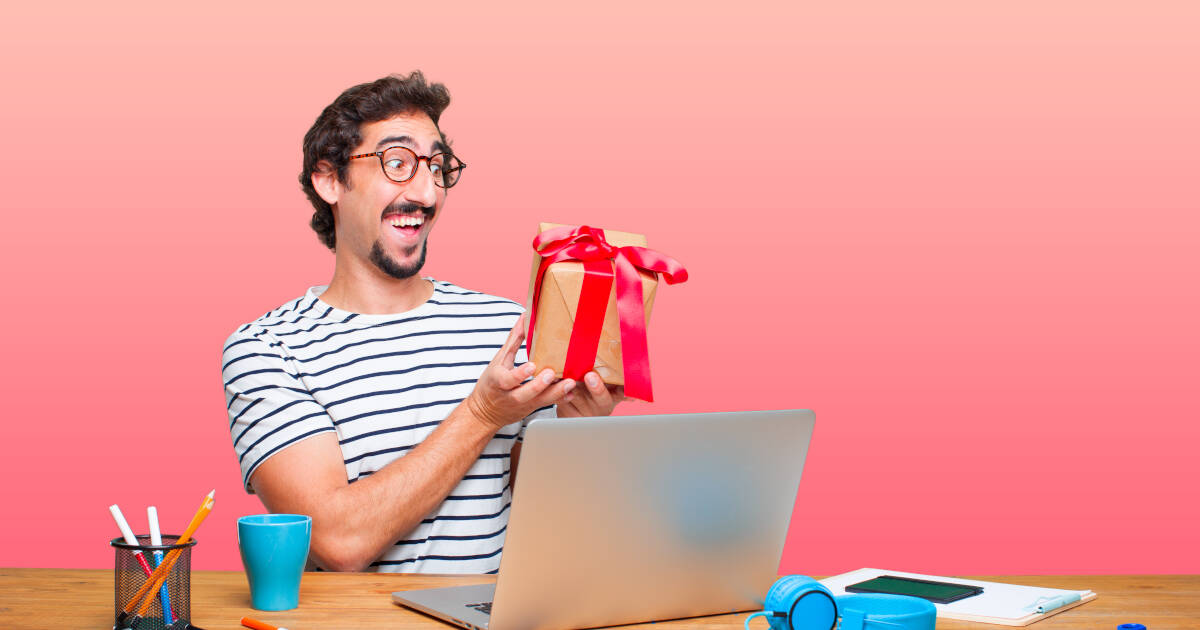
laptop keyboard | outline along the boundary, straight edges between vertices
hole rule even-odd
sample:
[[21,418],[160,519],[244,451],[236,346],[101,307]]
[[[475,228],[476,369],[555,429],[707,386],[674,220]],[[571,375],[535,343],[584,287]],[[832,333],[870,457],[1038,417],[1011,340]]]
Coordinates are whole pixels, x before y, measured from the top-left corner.
[[490,615],[492,606],[492,602],[487,602],[472,604],[467,604],[467,607],[474,609],[482,613]]

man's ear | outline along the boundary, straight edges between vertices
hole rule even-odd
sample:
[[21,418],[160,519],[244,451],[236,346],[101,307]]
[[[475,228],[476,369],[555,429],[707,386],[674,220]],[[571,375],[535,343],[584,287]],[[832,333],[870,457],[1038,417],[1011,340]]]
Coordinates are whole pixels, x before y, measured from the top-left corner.
[[338,179],[336,171],[329,162],[323,160],[318,162],[311,176],[312,183],[316,191],[323,200],[332,206],[336,204],[344,190],[342,182]]

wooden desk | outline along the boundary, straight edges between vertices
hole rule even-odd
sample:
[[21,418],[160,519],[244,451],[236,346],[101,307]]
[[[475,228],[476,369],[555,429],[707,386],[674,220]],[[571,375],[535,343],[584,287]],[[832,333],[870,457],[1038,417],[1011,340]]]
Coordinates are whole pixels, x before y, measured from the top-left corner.
[[[206,630],[238,630],[241,616],[249,616],[294,630],[372,629],[376,628],[445,630],[452,627],[391,603],[390,592],[417,588],[491,582],[490,576],[430,576],[395,574],[352,574],[306,573],[303,578],[299,609],[277,613],[257,612],[250,608],[247,582],[241,572],[196,571],[192,579],[192,610],[194,623]],[[1153,630],[1200,628],[1200,575],[1178,576],[984,576],[977,579],[1061,588],[1091,589],[1100,595],[1094,601],[1030,626],[1039,630],[1085,629],[1092,630],[1115,630],[1120,623],[1138,622]],[[112,570],[24,569],[0,569],[0,626],[3,630],[58,628],[101,630],[111,628],[113,605]],[[746,613],[626,626],[622,628],[691,628],[740,630]],[[939,619],[937,626],[940,630],[1004,628],[997,626]],[[765,622],[756,619],[751,628],[766,629]]]

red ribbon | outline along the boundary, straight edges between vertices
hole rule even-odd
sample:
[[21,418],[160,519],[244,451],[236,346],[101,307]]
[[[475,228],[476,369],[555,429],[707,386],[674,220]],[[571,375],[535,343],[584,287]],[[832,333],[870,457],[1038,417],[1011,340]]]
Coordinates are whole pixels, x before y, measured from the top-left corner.
[[606,242],[603,230],[586,226],[554,228],[541,233],[533,241],[533,246],[542,258],[535,280],[535,286],[530,312],[528,336],[532,343],[543,276],[549,266],[560,261],[578,261],[584,264],[585,274],[564,368],[564,377],[580,380],[594,365],[611,287],[615,278],[626,396],[652,402],[652,395],[642,285],[639,269],[663,275],[669,285],[687,281],[687,270],[674,259],[647,248],[634,246],[616,247]]

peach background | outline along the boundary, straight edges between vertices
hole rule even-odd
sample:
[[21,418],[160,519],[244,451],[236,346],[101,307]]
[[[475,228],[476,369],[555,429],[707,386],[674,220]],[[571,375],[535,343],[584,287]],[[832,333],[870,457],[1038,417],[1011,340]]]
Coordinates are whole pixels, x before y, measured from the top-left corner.
[[262,507],[241,490],[218,378],[221,343],[234,327],[329,279],[333,262],[306,225],[310,210],[296,184],[301,136],[324,105],[351,84],[418,67],[449,86],[455,100],[442,123],[470,167],[432,238],[429,274],[518,300],[525,295],[529,240],[537,221],[586,222],[649,234],[650,243],[688,264],[693,280],[661,291],[651,332],[658,404],[623,407],[626,413],[801,407],[816,409],[819,424],[781,569],[820,574],[871,566],[940,573],[1200,572],[1198,466],[1200,150],[1198,5],[1188,2],[605,3],[592,9],[561,4],[357,2],[303,11],[295,4],[217,3],[199,13],[162,4],[19,3],[0,18],[0,66],[3,70],[3,310],[0,566],[110,567],[107,540],[117,534],[105,507],[116,501],[144,532],[144,505],[157,504],[168,532],[180,531],[205,492],[217,487],[216,511],[198,534],[195,567],[238,569],[233,520]]

